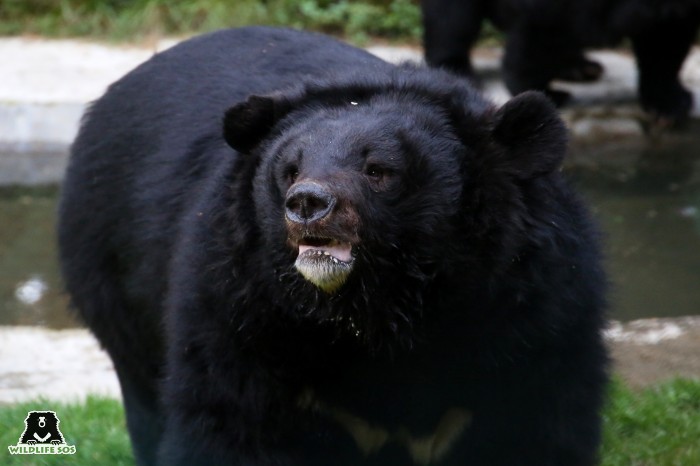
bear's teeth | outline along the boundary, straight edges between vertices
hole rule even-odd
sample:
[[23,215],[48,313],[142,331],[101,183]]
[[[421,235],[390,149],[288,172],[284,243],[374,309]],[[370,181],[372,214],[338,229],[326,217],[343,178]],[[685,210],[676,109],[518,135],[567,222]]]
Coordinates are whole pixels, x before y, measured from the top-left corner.
[[304,255],[317,257],[320,256],[325,256],[334,261],[334,263],[348,263],[352,262],[352,246],[348,243],[341,243],[337,241],[333,241],[327,245],[321,246],[313,246],[306,244],[300,244],[298,250],[298,256],[300,257]]

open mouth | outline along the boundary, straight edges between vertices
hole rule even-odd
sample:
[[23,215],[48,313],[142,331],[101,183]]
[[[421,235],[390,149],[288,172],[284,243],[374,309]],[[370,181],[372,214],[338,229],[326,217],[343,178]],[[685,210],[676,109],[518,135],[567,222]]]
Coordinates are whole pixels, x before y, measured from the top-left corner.
[[295,265],[298,271],[309,281],[327,293],[332,293],[345,283],[353,267],[352,244],[331,238],[315,237],[308,236],[301,239],[298,244],[298,254]]

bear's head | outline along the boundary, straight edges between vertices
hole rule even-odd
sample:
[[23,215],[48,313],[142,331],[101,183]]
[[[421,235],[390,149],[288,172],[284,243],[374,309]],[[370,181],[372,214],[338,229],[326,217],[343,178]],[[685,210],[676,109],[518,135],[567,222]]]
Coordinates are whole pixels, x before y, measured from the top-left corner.
[[494,235],[515,235],[528,211],[522,200],[523,186],[537,183],[558,169],[566,148],[566,131],[552,104],[541,93],[524,93],[497,110],[465,82],[440,72],[401,67],[391,76],[350,78],[310,83],[290,91],[266,96],[253,96],[229,109],[224,119],[224,136],[229,145],[243,154],[237,168],[243,191],[237,193],[238,219],[250,218],[249,233],[263,238],[242,240],[241,248],[257,243],[268,253],[270,267],[302,314],[342,323],[348,330],[376,342],[376,334],[409,335],[421,313],[424,299],[434,283],[448,283],[455,273],[468,274],[497,267],[517,241],[510,236],[494,251],[479,250],[494,242]]

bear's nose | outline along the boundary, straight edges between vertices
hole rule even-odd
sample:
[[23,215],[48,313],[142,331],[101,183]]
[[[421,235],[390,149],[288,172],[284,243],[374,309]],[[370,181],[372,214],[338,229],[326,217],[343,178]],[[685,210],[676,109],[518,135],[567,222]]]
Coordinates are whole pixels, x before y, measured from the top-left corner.
[[321,219],[327,216],[332,210],[335,205],[336,201],[335,197],[323,186],[315,182],[302,182],[291,187],[287,194],[285,203],[286,211],[286,216],[290,221],[298,223],[310,223]]

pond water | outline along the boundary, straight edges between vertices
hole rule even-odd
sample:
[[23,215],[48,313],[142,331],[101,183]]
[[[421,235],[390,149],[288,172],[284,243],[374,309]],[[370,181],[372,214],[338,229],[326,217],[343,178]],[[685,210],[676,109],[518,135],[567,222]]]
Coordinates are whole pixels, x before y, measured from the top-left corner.
[[55,213],[58,189],[54,187],[0,189],[0,325],[41,325],[53,328],[65,328],[78,326],[77,320],[67,310],[67,299],[61,290],[54,235]]
[[[691,133],[657,142],[645,140],[572,147],[565,169],[588,199],[601,223],[606,236],[606,247],[613,286],[611,299],[612,317],[622,320],[650,317],[700,315],[700,138]],[[0,189],[0,325],[39,325],[55,328],[74,327],[80,325],[67,309],[67,298],[61,292],[54,240],[54,229],[57,187]]]
[[686,315],[700,315],[700,127],[692,133],[655,143],[648,140],[641,140],[634,144],[612,144],[573,148],[565,168],[586,196],[601,224],[605,235],[608,264],[613,286],[611,298],[611,316],[621,320],[651,317],[668,317]]

